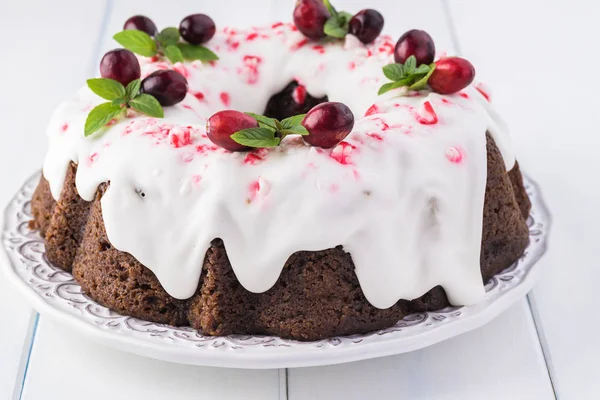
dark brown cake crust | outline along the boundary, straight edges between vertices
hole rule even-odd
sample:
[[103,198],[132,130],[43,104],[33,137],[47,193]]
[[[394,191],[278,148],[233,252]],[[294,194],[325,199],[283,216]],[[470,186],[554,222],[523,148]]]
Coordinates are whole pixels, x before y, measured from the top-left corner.
[[[297,252],[289,258],[276,284],[268,292],[257,294],[246,291],[236,279],[221,240],[215,239],[205,257],[202,273],[196,294],[188,300],[177,300],[166,293],[153,273],[128,254],[115,249],[108,241],[102,217],[100,201],[107,185],[100,187],[93,203],[84,202],[78,195],[75,186],[76,166],[71,164],[59,202],[53,200],[46,180],[42,177],[32,201],[34,220],[31,225],[45,237],[47,257],[57,266],[73,273],[87,295],[102,304],[118,312],[151,321],[176,325],[189,325],[208,335],[247,334],[266,334],[302,340],[314,340],[340,335],[363,333],[391,326],[408,313],[440,309],[449,305],[445,292],[439,285],[414,301],[401,300],[389,309],[377,309],[366,300],[356,277],[351,256],[340,247],[316,252]],[[528,229],[526,223],[530,203],[524,188],[518,164],[507,174],[500,152],[488,135],[488,173],[483,214],[481,270],[484,283],[509,266],[521,256],[528,242]]]

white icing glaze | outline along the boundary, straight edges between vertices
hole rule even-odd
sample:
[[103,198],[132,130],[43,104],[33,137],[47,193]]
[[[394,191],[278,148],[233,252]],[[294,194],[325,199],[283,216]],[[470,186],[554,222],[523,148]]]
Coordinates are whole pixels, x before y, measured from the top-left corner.
[[[91,138],[83,138],[83,127],[88,111],[102,100],[84,88],[57,109],[49,126],[50,148],[43,167],[54,197],[59,198],[70,160],[78,164],[76,187],[83,199],[92,200],[100,183],[111,182],[101,201],[108,238],[117,249],[128,252],[154,272],[167,292],[178,299],[188,298],[195,292],[204,257],[212,239],[222,238],[236,276],[248,291],[264,292],[274,285],[289,255],[301,250],[315,251],[342,245],[352,256],[360,284],[368,300],[378,308],[390,307],[399,299],[414,299],[438,284],[445,288],[452,304],[474,304],[484,296],[479,264],[486,171],[486,130],[491,130],[509,169],[515,163],[504,127],[485,99],[473,86],[451,97],[428,93],[401,95],[400,89],[378,97],[377,90],[385,80],[380,67],[393,61],[391,37],[383,36],[367,47],[349,35],[345,43],[314,44],[308,42],[288,24],[279,25],[236,32],[230,29],[221,30],[208,44],[222,59],[212,66],[197,62],[175,65],[189,80],[190,92],[182,103],[165,109],[165,118],[160,120],[132,114]],[[215,146],[205,137],[205,119],[220,109],[234,109],[261,113],[269,98],[295,78],[314,96],[328,95],[330,100],[345,102],[358,118],[351,136],[331,151],[305,146],[300,138],[287,138],[279,148],[248,153],[231,153]],[[167,62],[141,59],[143,76],[161,68],[172,68]]]

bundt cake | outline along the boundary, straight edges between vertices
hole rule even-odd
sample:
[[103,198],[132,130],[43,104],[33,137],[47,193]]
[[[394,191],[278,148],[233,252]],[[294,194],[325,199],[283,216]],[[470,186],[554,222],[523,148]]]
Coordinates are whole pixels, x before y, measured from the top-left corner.
[[[404,59],[390,37],[361,31],[356,23],[346,25],[347,32],[335,39],[316,41],[298,21],[248,29],[212,29],[208,21],[192,15],[183,21],[175,40],[138,17],[129,21],[124,35],[114,37],[127,48],[130,32],[155,42],[135,58],[131,68],[123,68],[130,54],[116,51],[104,56],[100,80],[94,80],[58,108],[48,127],[50,145],[40,181],[31,203],[34,219],[30,225],[44,236],[48,261],[74,276],[88,297],[120,313],[164,324],[189,325],[206,335],[263,334],[305,340],[367,332],[391,326],[409,313],[440,309],[452,305],[473,305],[484,298],[484,283],[519,259],[528,243],[527,217],[530,207],[518,165],[512,153],[506,129],[492,109],[486,91],[470,82],[451,94],[426,83],[436,65],[414,58]],[[311,145],[320,133],[306,120],[316,105],[333,125],[340,120],[327,105],[340,102],[358,118],[332,147]],[[219,142],[209,116],[229,109],[252,112],[244,140],[237,141],[243,151],[231,151]],[[377,95],[386,78],[409,82]],[[391,64],[400,66],[398,79],[381,68]]]

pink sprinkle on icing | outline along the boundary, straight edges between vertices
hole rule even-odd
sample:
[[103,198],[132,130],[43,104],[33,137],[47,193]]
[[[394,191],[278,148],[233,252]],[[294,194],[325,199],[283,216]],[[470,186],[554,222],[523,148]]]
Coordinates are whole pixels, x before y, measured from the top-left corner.
[[258,33],[254,32],[249,34],[248,34],[246,38],[247,41],[252,41],[259,37]]
[[239,69],[238,71],[240,75],[245,76],[247,83],[254,84],[258,81],[259,77],[259,72],[258,67],[262,62],[262,58],[254,55],[247,55],[243,57],[244,68]]
[[324,46],[320,45],[315,45],[311,48],[316,51],[320,53],[321,54],[325,54],[326,50],[325,50]]
[[61,127],[61,132],[63,133],[67,131],[69,127],[68,123],[64,123]]
[[200,185],[201,179],[202,181],[202,176],[197,174],[196,174],[192,176],[192,182],[196,185]]
[[298,85],[294,90],[292,94],[292,97],[296,104],[302,105],[305,103],[306,97],[307,91],[306,93],[306,88],[302,85]]
[[366,111],[365,116],[368,116],[376,114],[379,112],[379,109],[377,105],[374,104]]
[[475,86],[475,89],[481,93],[488,102],[491,102],[491,96],[489,92],[489,91],[485,85],[481,83],[477,83]]
[[264,160],[258,155],[254,153],[248,153],[245,158],[244,160],[244,164],[254,165]]
[[468,94],[464,92],[460,92],[459,95],[464,98],[467,99],[469,99],[470,98]]
[[383,141],[383,137],[377,133],[367,133],[367,137],[368,136],[378,141]]
[[271,28],[274,29],[281,27],[284,25],[283,22],[278,22],[273,24],[272,24]]
[[227,107],[229,107],[230,103],[230,95],[226,92],[221,92],[220,94],[220,98],[223,104]]
[[88,167],[91,167],[96,161],[98,157],[98,153],[96,152],[95,152],[88,156],[87,163]]
[[438,124],[438,118],[430,102],[429,101],[425,101],[422,106],[418,109],[417,114],[417,119],[419,123],[426,125]]
[[345,141],[342,141],[334,148],[330,155],[330,157],[334,159],[339,163],[343,165],[348,165],[352,164],[350,157],[350,155],[355,148],[357,147]]
[[190,130],[186,128],[185,129],[173,128],[170,133],[170,143],[173,147],[178,148],[189,145],[193,144]]
[[354,178],[356,181],[360,180],[360,173],[355,169],[352,170]]
[[351,61],[348,66],[348,69],[351,70],[357,69],[356,68],[356,63],[353,61]]
[[194,97],[200,101],[204,101],[205,100],[205,96],[204,93],[200,92],[196,92],[192,94],[194,95]]
[[219,149],[218,148],[216,145],[212,145],[202,144],[203,145],[198,145],[196,148],[196,152],[202,154],[204,154],[211,151],[215,151]]
[[299,41],[292,45],[291,49],[292,51],[296,51],[305,46],[309,41],[309,40],[305,38]]
[[194,154],[192,153],[185,153],[181,155],[181,158],[182,162],[187,163],[192,162],[194,159]]
[[451,162],[456,164],[460,164],[464,159],[465,155],[464,156],[464,151],[459,147],[451,147],[446,150],[446,158]]

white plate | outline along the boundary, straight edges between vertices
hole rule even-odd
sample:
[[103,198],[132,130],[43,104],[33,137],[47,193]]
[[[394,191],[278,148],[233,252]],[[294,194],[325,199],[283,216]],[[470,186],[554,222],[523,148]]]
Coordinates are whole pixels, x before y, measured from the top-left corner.
[[532,287],[540,271],[536,263],[545,251],[550,225],[550,216],[536,184],[526,178],[525,185],[533,206],[528,223],[530,228],[530,243],[522,258],[507,270],[493,278],[486,287],[486,300],[475,306],[444,309],[440,311],[409,315],[390,328],[368,334],[333,338],[312,342],[301,342],[266,336],[243,336],[211,337],[201,335],[191,328],[176,328],[119,315],[98,304],[83,294],[80,287],[70,274],[52,266],[45,257],[43,239],[27,227],[31,218],[30,201],[39,179],[38,174],[29,179],[5,209],[2,239],[5,259],[1,266],[6,274],[40,312],[105,345],[141,355],[178,363],[237,368],[276,368],[327,365],[354,361],[408,352],[431,345],[484,325],[524,296]]

